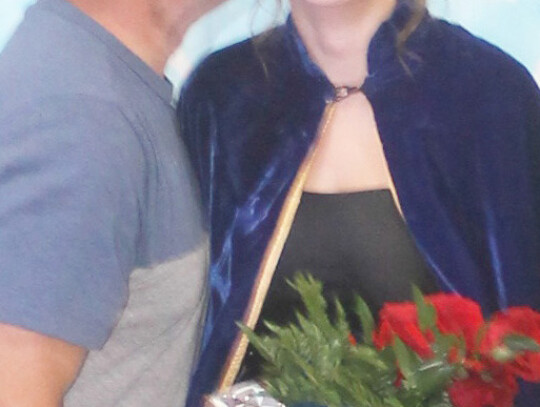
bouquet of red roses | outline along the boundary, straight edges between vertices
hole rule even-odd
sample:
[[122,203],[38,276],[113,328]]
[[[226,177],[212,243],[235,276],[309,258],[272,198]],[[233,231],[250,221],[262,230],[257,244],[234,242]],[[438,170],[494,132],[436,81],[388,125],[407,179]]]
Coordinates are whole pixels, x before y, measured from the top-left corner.
[[327,304],[322,294],[322,284],[308,276],[298,276],[292,284],[302,297],[306,312],[297,314],[297,323],[283,326],[265,322],[271,334],[259,336],[246,327],[241,327],[257,350],[265,360],[260,384],[275,398],[288,405],[309,403],[328,407],[511,407],[518,390],[517,378],[540,383],[540,314],[526,307],[513,307],[497,313],[486,322],[477,303],[456,294],[437,294],[424,297],[417,289],[413,289],[414,302],[386,303],[380,313],[377,327],[365,301],[357,297],[355,313],[362,324],[362,338],[356,338],[351,335],[345,311],[338,300],[335,304],[333,315],[329,315]]

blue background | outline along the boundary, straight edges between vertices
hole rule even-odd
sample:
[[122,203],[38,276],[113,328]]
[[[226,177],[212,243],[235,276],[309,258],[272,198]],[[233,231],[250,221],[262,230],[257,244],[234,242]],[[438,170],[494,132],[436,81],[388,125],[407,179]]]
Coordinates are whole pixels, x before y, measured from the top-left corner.
[[[477,35],[501,47],[527,66],[540,83],[540,0],[430,0],[430,7],[432,13],[462,25]],[[207,53],[253,34],[268,26],[280,16],[279,10],[275,10],[273,0],[229,0],[224,4],[203,18],[188,32],[183,45],[174,55],[167,69],[167,74],[175,84],[179,84],[197,61]],[[0,50],[22,18],[25,10],[35,0],[0,0]]]

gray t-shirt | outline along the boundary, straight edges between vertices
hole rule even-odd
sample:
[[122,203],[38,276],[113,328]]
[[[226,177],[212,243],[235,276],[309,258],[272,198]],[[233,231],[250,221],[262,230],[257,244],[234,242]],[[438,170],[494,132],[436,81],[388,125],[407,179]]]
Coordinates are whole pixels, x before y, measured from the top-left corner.
[[27,12],[26,18],[0,56],[0,321],[29,329],[91,349],[80,375],[65,399],[65,407],[150,406],[157,407],[182,406],[190,370],[197,351],[206,291],[207,238],[203,225],[196,189],[180,137],[171,98],[171,86],[99,25],[64,0],[41,0]]

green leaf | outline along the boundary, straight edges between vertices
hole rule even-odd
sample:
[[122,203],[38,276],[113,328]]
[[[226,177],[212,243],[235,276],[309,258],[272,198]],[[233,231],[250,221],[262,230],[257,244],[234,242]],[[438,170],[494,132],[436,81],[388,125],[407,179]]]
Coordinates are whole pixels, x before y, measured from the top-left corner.
[[354,358],[353,361],[355,363],[363,362],[373,367],[380,369],[386,369],[387,367],[386,363],[381,359],[378,352],[374,348],[367,346],[359,345],[351,350],[351,357]]
[[458,367],[449,364],[441,360],[435,360],[424,364],[414,373],[414,376],[418,391],[425,397],[440,393],[446,389],[455,373]]
[[348,336],[351,332],[349,324],[348,324],[345,310],[341,302],[337,298],[334,300],[335,310],[335,321],[334,325],[335,325],[336,334],[343,338],[347,340]]
[[400,402],[397,398],[388,398],[390,399],[386,399],[385,402],[386,406],[391,407],[406,407],[405,405]]
[[395,356],[397,360],[399,368],[404,377],[408,379],[413,375],[415,368],[417,364],[414,359],[415,357],[414,353],[409,349],[399,337],[395,337],[394,342],[392,347],[394,351]]
[[435,396],[437,397],[433,397],[424,405],[421,407],[454,407],[447,392],[445,391],[440,395]]
[[373,343],[372,338],[375,324],[373,316],[367,304],[360,296],[355,296],[355,312],[359,319],[362,327],[363,339],[364,343],[371,345]]
[[436,356],[442,359],[447,359],[448,355],[451,350],[457,352],[457,357],[460,361],[466,354],[466,342],[464,338],[453,334],[441,334],[436,328],[433,332],[435,337],[435,341],[431,344],[431,348],[434,352]]
[[310,275],[306,275],[298,273],[292,281],[286,281],[291,287],[299,293],[307,311],[306,315],[323,333],[333,329],[327,313],[327,303],[323,295],[323,290],[322,283],[316,280]]
[[511,350],[515,352],[523,352],[527,351],[536,352],[540,352],[540,344],[536,341],[528,336],[516,334],[512,334],[504,337],[503,343]]
[[245,325],[241,323],[237,323],[241,331],[247,336],[249,341],[266,361],[273,361],[273,356],[272,352],[263,339],[258,337],[250,328]]
[[422,293],[417,286],[413,286],[413,298],[417,308],[417,311],[419,326],[422,331],[435,328],[436,326],[437,317],[436,310],[434,306],[426,302]]
[[[262,381],[269,392],[288,406],[298,402],[310,402],[329,407],[451,407],[444,405],[441,393],[425,398],[443,381],[445,364],[430,364],[423,361],[397,337],[393,346],[379,351],[370,343],[375,324],[367,305],[360,299],[356,301],[355,310],[361,322],[366,340],[353,347],[348,342],[349,326],[343,306],[337,300],[330,313],[322,289],[322,284],[309,276],[298,275],[291,284],[299,293],[305,306],[306,314],[296,313],[297,322],[286,326],[280,326],[264,320],[269,335],[258,335],[248,328],[240,324],[242,330],[249,338],[253,346],[264,358]],[[456,339],[441,337],[440,354],[436,360],[446,360],[447,350]],[[398,366],[404,377],[402,388],[395,386]],[[439,333],[433,328],[434,335]],[[334,318],[329,317],[333,311]]]

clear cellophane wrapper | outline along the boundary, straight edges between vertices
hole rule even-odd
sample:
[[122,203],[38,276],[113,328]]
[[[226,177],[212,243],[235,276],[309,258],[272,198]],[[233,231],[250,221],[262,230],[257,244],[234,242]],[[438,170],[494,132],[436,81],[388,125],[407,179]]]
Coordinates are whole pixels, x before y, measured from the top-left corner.
[[217,393],[214,393],[206,398],[205,407],[285,407],[284,405],[272,397],[257,382],[251,381],[236,384],[225,391]]

